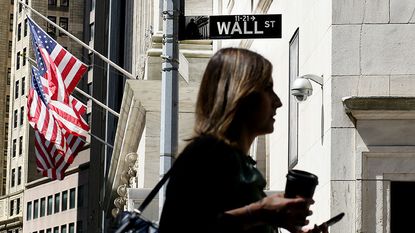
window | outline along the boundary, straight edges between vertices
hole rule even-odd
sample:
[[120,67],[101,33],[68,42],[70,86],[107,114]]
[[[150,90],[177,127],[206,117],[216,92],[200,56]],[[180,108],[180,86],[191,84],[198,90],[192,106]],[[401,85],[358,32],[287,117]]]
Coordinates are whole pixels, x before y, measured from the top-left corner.
[[48,204],[47,209],[47,215],[51,215],[52,214],[53,206],[53,196],[51,195],[49,196],[48,197],[48,202],[47,206]]
[[11,57],[12,49],[12,41],[9,41],[8,48],[8,57]]
[[15,91],[14,89],[15,93],[15,98],[16,100],[19,96],[19,81],[18,79],[15,83]]
[[54,227],[53,232],[54,233],[59,233],[59,227]]
[[75,208],[75,188],[71,189],[70,188],[69,199],[69,207],[70,209]]
[[69,226],[69,233],[74,233],[75,228],[74,223],[70,223]]
[[15,185],[15,179],[16,173],[14,167],[12,170],[12,174],[11,177],[12,175],[11,180],[11,187],[14,187]]
[[404,232],[411,227],[412,220],[411,215],[407,215],[403,210],[413,208],[415,207],[415,203],[406,200],[411,200],[415,194],[415,182],[411,181],[411,182],[393,181],[391,182],[390,195],[390,232]]
[[90,0],[90,7],[91,5],[90,10],[91,11],[95,10],[95,5],[96,1],[95,3],[96,0]]
[[45,198],[41,198],[40,203],[40,217],[41,217],[45,216],[46,204],[46,200]]
[[20,212],[20,198],[17,198],[16,201],[16,214],[19,214]]
[[22,77],[21,82],[22,82],[21,85],[21,95],[24,96],[25,94],[25,84],[26,86],[25,81],[25,77]]
[[46,231],[46,233],[52,233],[52,229],[50,228],[49,227]]
[[31,220],[32,216],[32,202],[28,202],[27,205],[26,220]]
[[10,100],[10,96],[8,95],[6,95],[6,112],[8,113],[9,112]]
[[40,230],[39,233],[45,233],[44,230]]
[[9,29],[11,33],[13,30],[13,14],[10,14],[10,29]]
[[58,194],[55,194],[55,200],[54,209],[54,213],[58,213],[60,210],[60,193],[56,193]]
[[20,136],[19,139],[19,155],[22,155],[23,149],[23,136]]
[[14,128],[18,127],[17,126],[18,118],[18,110],[14,110],[14,120],[13,118],[14,122],[13,121],[14,124]]
[[[22,174],[22,168],[20,165],[18,168],[17,181],[17,185],[20,185],[21,184]],[[18,200],[20,201],[19,198]]]
[[26,53],[27,49],[25,47],[23,50],[23,54],[22,55],[23,57],[22,60],[23,58],[22,65],[23,66],[27,65],[26,64]]
[[61,233],[66,233],[67,231],[67,226],[66,225],[62,225],[61,228]]
[[63,191],[62,194],[62,201],[61,210],[63,211],[67,210],[67,203],[68,195],[68,191]]
[[16,139],[13,139],[13,146],[12,144],[13,148],[12,147],[13,150],[12,157],[15,157],[16,155],[16,143],[17,145]]
[[[66,30],[67,32],[68,30],[68,18],[64,17],[60,17],[59,20],[59,26]],[[62,35],[66,35],[60,31],[59,32],[60,37]]]
[[[17,40],[20,41],[21,39],[21,23],[18,24],[17,36]],[[21,6],[21,4],[18,5]]]
[[[56,30],[55,26],[51,25],[53,24],[47,23],[47,32],[50,36],[55,37],[56,35]],[[56,23],[56,17],[54,16],[48,16],[48,19],[55,23]]]
[[19,13],[21,13],[22,9],[22,4],[19,4],[18,2],[19,7],[18,7],[19,9]]
[[38,214],[39,202],[38,200],[35,200],[34,203],[33,215],[33,219],[34,219],[38,218]]
[[77,207],[82,207],[83,205],[84,199],[83,201],[84,197],[84,186],[82,185],[78,187],[78,192],[77,197],[78,195],[77,199],[78,197],[77,202]]
[[[289,100],[289,134],[288,163],[288,168],[291,169],[298,163],[298,104],[296,101],[294,96],[290,95]],[[299,30],[297,29],[290,41],[289,46],[289,90],[291,90],[291,87],[295,79],[297,78],[299,69]]]
[[[94,24],[95,23],[90,24],[90,41],[93,41],[94,39],[94,33],[95,29]],[[92,60],[91,58],[90,60]]]
[[10,203],[10,216],[13,216],[14,214],[14,200],[11,200]]
[[16,58],[16,69],[17,71],[20,67],[20,52],[18,52]]
[[[23,125],[24,117],[24,107],[23,105],[20,109],[20,125]],[[19,154],[21,154],[20,152]]]
[[7,77],[7,85],[10,85],[11,77],[11,68],[8,68]]
[[48,0],[48,5],[51,6],[56,6],[57,5],[57,1],[55,0]]
[[63,7],[68,7],[69,5],[69,0],[61,0],[60,2],[60,6]]
[[24,37],[28,36],[27,35],[28,25],[27,23],[28,21],[26,18],[24,21]]

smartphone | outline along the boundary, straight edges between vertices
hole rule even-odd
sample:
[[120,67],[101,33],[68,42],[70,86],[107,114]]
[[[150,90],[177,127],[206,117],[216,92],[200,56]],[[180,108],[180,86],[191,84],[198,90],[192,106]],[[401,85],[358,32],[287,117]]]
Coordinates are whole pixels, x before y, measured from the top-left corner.
[[329,227],[340,221],[344,216],[345,214],[346,213],[342,212],[341,213],[333,217],[324,223],[328,224],[326,225]]

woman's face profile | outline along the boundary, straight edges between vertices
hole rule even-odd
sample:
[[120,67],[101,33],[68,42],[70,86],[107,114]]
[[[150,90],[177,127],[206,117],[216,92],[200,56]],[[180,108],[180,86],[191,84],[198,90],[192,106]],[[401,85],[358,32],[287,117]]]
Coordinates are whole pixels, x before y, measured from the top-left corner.
[[274,129],[274,126],[276,111],[282,104],[279,98],[273,89],[273,85],[272,78],[270,78],[270,82],[260,91],[252,96],[252,104],[250,104],[249,116],[246,123],[247,123],[248,129],[253,135],[257,136],[265,134],[272,133]]

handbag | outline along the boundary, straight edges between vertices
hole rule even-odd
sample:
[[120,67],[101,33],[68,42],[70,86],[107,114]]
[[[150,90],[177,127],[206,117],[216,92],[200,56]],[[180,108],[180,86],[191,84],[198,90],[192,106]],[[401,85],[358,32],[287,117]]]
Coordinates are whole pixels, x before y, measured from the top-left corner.
[[169,170],[151,191],[141,204],[138,209],[131,211],[124,211],[119,214],[116,219],[116,228],[115,233],[158,233],[158,224],[150,220],[145,218],[142,214],[145,209],[148,205],[154,198],[157,194],[161,188],[166,182],[170,176],[171,170]]

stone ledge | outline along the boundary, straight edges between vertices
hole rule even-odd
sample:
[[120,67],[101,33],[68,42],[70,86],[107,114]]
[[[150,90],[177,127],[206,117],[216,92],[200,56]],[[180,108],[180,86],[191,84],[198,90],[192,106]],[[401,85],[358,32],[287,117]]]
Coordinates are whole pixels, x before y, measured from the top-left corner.
[[354,121],[362,119],[374,120],[383,119],[415,119],[415,97],[387,96],[373,96],[365,97],[353,96],[343,98],[343,105],[347,114],[351,117]]

